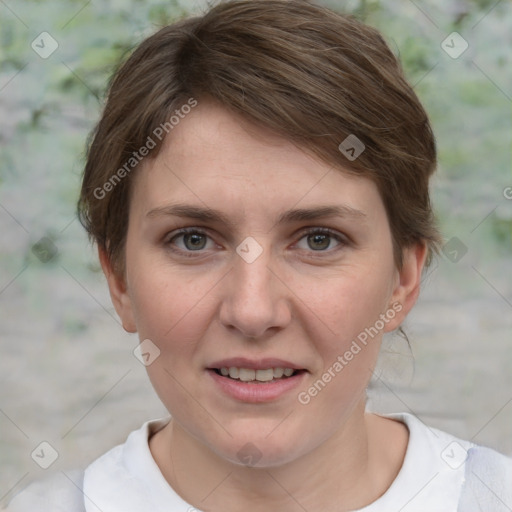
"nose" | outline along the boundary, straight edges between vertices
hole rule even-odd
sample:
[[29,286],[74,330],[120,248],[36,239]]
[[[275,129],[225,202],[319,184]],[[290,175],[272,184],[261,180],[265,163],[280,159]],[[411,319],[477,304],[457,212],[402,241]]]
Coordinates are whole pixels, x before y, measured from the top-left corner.
[[261,338],[285,328],[289,323],[292,317],[291,313],[289,291],[276,271],[270,265],[269,249],[264,249],[262,253],[256,260],[249,263],[235,254],[234,266],[225,278],[222,304],[220,310],[220,321],[226,328],[237,331],[247,338]]

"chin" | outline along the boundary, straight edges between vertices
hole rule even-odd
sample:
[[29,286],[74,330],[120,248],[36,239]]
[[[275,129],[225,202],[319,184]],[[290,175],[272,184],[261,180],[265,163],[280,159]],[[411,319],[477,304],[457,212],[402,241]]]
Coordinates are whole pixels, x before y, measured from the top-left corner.
[[[266,429],[254,429],[254,435],[245,431],[240,431],[238,435],[233,432],[233,437],[229,437],[225,439],[225,443],[210,446],[219,456],[233,464],[241,466],[260,468],[270,468],[284,465],[293,461],[302,455],[305,448],[302,436],[281,435],[277,434],[268,436],[267,432],[272,430]],[[274,429],[276,425],[274,422]]]

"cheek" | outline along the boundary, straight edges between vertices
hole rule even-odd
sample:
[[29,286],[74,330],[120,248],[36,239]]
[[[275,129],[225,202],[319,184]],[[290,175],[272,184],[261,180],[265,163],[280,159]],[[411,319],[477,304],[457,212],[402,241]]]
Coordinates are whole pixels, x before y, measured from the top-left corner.
[[386,316],[391,292],[389,273],[385,274],[383,266],[376,265],[368,267],[370,271],[363,272],[355,267],[351,273],[346,273],[341,277],[330,279],[322,284],[311,280],[303,289],[304,303],[308,308],[304,307],[310,319],[308,336],[319,356],[314,377],[309,383],[302,396],[304,404],[310,400],[316,404],[312,407],[322,409],[327,404],[338,404],[327,416],[332,415],[337,418],[351,408],[363,395],[370,379],[379,354],[382,336],[386,323],[392,321],[394,314]]
[[203,412],[196,401],[201,398],[196,389],[196,372],[202,347],[201,340],[205,339],[205,334],[214,317],[215,307],[213,301],[213,292],[216,280],[204,275],[199,278],[190,277],[169,268],[160,268],[160,270],[140,275],[132,289],[132,298],[140,340],[149,339],[158,347],[159,355],[146,369],[154,389],[166,407],[176,418],[195,417],[193,423],[201,425],[211,419],[202,416]]
[[131,285],[131,297],[138,330],[141,338],[154,338],[155,343],[164,343],[167,339],[172,339],[178,351],[180,345],[188,345],[197,338],[197,332],[201,332],[210,315],[211,301],[211,292],[215,285],[216,280],[212,274],[195,275],[173,267],[164,265],[147,265],[151,270],[143,273],[139,272]]
[[377,283],[375,279],[345,279],[338,282],[330,281],[330,290],[328,294],[312,286],[309,287],[310,299],[304,303],[311,307],[308,313],[310,326],[316,326],[316,330],[309,330],[308,336],[319,357],[312,376],[298,394],[299,410],[306,414],[305,421],[315,423],[318,417],[324,418],[326,428],[332,428],[344,422],[357,405],[363,400],[379,354],[382,337],[383,327],[380,315],[385,314],[389,288],[386,282]]
[[[354,269],[326,280],[303,280],[300,286],[298,295],[312,317],[310,325],[316,324],[331,340],[327,345],[343,345],[355,338],[367,328],[374,326],[381,314],[385,313],[388,307],[391,294],[390,280],[381,278],[385,273],[374,267],[368,269]],[[333,344],[332,339],[339,341]]]

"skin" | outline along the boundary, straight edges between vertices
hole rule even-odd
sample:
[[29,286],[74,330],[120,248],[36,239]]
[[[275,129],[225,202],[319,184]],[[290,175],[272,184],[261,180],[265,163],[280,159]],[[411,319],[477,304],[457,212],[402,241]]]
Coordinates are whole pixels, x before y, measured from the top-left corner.
[[[416,301],[426,250],[423,244],[404,249],[404,265],[399,271],[394,262],[391,234],[385,209],[375,184],[365,178],[352,176],[321,161],[264,128],[256,127],[205,99],[177,125],[156,159],[147,159],[134,177],[126,247],[126,273],[117,276],[103,250],[99,252],[113,302],[125,329],[157,344],[161,354],[147,369],[154,388],[174,419],[150,439],[150,451],[169,484],[195,508],[206,511],[337,511],[358,509],[376,500],[388,489],[401,468],[408,442],[408,430],[402,423],[365,412],[365,392],[378,356],[383,331],[396,330]],[[206,370],[210,362],[232,356],[283,358],[308,370],[300,387],[269,403],[244,403],[222,394]],[[308,389],[350,346],[354,338],[398,302],[402,309],[306,406],[298,402],[297,393]],[[287,210],[335,205],[361,213],[277,224],[278,217]],[[220,211],[233,225],[164,214],[166,206],[177,202]],[[263,251],[253,263],[246,263],[235,250],[248,235],[257,240]],[[262,455],[253,468],[243,465],[236,453],[250,441]],[[205,247],[195,251],[190,237],[175,237],[177,228],[200,227],[208,236],[193,239]],[[304,233],[304,228],[331,228],[342,242],[334,236],[316,239]]]

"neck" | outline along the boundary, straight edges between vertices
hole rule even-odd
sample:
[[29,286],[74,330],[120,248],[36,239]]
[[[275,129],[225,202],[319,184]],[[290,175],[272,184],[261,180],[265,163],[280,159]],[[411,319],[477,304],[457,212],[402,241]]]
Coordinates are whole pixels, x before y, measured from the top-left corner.
[[262,468],[242,466],[224,459],[193,437],[174,420],[150,440],[150,449],[164,476],[176,492],[186,501],[203,511],[220,511],[229,512],[237,510],[265,511],[278,509],[284,512],[306,509],[310,512],[335,510],[340,511],[364,507],[382,495],[396,476],[403,460],[407,442],[399,444],[401,448],[392,455],[384,448],[387,442],[381,442],[388,435],[397,440],[397,423],[364,413],[364,402],[361,402],[345,424],[340,427],[333,435],[304,456],[282,465]]

